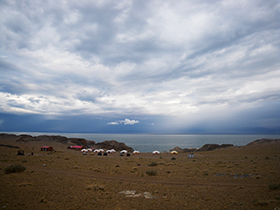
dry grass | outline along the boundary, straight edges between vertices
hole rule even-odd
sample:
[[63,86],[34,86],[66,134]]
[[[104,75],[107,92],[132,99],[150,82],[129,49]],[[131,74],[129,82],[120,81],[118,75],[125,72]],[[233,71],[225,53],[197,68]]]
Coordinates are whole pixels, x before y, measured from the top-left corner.
[[[175,160],[171,160],[172,155],[163,153],[159,157],[148,154],[133,155],[129,157],[121,157],[117,154],[111,154],[107,156],[83,155],[79,152],[66,149],[67,145],[56,143],[52,144],[56,151],[52,153],[40,151],[40,146],[47,142],[39,142],[19,143],[9,139],[1,139],[0,143],[18,146],[25,151],[25,156],[17,156],[17,149],[0,147],[0,174],[1,178],[0,195],[0,207],[8,209],[95,209],[99,208],[106,209],[273,209],[280,206],[280,196],[278,186],[280,182],[280,144],[225,149],[213,151],[195,153],[195,159],[189,159],[186,154],[178,154]],[[118,193],[125,190],[134,190],[143,195],[146,191],[151,196],[132,198]],[[27,168],[24,172],[5,174],[5,168],[11,165],[21,165]],[[151,172],[146,171],[156,171],[156,176]],[[29,156],[32,151],[35,155]],[[153,167],[148,165],[155,163]]]

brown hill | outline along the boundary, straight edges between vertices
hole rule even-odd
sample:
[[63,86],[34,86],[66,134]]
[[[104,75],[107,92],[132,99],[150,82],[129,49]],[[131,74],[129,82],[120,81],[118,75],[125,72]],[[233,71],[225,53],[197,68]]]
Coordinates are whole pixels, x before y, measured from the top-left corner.
[[87,140],[83,138],[68,138],[64,136],[56,135],[41,135],[37,136],[25,135],[18,135],[1,133],[0,136],[1,139],[5,138],[5,139],[9,138],[14,139],[16,139],[16,142],[22,143],[35,142],[42,142],[49,143],[49,144],[53,142],[65,144],[70,145],[77,145],[84,146],[89,148],[96,147],[94,148],[110,149],[114,148],[116,151],[127,150],[131,152],[133,151],[133,148],[129,147],[124,143],[121,143],[114,140],[97,143],[96,142],[91,140]]

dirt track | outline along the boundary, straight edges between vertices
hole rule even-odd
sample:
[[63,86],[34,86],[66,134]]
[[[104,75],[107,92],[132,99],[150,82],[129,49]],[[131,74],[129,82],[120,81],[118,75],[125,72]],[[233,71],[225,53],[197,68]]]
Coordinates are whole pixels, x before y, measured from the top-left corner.
[[260,187],[267,187],[267,184],[251,182],[247,179],[239,180],[219,180],[213,181],[205,180],[198,182],[198,179],[191,178],[179,180],[177,178],[176,180],[168,178],[156,177],[130,177],[122,175],[111,175],[103,173],[95,172],[90,171],[85,173],[85,172],[76,171],[68,172],[64,170],[56,169],[51,169],[44,167],[36,167],[32,166],[27,168],[32,171],[47,173],[50,175],[64,177],[94,178],[100,180],[107,181],[120,182],[139,183],[168,185],[177,186],[192,186],[225,187],[235,187],[240,185],[245,186],[249,188]]

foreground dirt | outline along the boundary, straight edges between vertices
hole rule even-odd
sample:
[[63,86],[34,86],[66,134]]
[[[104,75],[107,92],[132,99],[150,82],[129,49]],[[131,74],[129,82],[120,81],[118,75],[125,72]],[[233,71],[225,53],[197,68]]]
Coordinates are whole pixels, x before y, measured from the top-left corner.
[[[189,159],[187,154],[172,155],[167,153],[159,155],[144,154],[120,157],[118,153],[105,156],[89,155],[83,155],[78,151],[67,150],[67,145],[58,143],[51,143],[56,152],[42,152],[39,148],[49,142],[38,142],[20,143],[9,137],[0,140],[0,144],[18,146],[25,151],[25,156],[16,156],[18,149],[0,146],[0,175],[1,179],[0,198],[0,208],[5,209],[130,209],[275,209],[280,208],[280,189],[271,189],[270,184],[280,184],[280,142],[269,143],[224,149],[206,152],[195,152],[195,159]],[[23,173],[4,174],[5,168],[16,163],[27,167]],[[147,171],[157,171],[155,176],[147,175]]]

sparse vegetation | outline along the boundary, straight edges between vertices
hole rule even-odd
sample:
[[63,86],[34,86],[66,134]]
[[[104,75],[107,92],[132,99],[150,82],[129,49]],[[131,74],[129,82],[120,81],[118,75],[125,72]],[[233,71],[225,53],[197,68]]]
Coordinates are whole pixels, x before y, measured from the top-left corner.
[[10,166],[5,169],[5,173],[7,174],[14,173],[18,173],[22,172],[26,170],[26,167],[25,167],[21,165],[12,165]]
[[157,171],[153,170],[149,170],[145,171],[146,174],[150,176],[154,176],[157,175]]
[[[276,180],[279,175],[279,162],[280,158],[279,151],[280,143],[263,146],[246,146],[241,149],[233,148],[202,152],[196,152],[196,157],[192,159],[188,157],[188,152],[172,155],[166,151],[157,156],[144,152],[139,155],[131,155],[131,157],[120,157],[119,153],[109,154],[107,158],[99,158],[97,154],[84,156],[82,152],[67,149],[67,144],[53,143],[54,147],[59,149],[56,153],[47,155],[48,151],[41,153],[37,151],[45,142],[34,141],[27,143],[16,142],[17,137],[12,141],[4,139],[2,143],[19,145],[27,153],[23,156],[16,156],[18,149],[12,148],[0,147],[1,191],[5,192],[1,198],[3,203],[2,207],[8,209],[42,209],[46,208],[53,209],[59,208],[70,209],[95,209],[99,208],[106,209],[114,208],[119,209],[160,209],[164,208],[175,209],[275,209],[280,201],[280,182]],[[17,164],[27,167],[23,173],[17,173],[5,174],[5,167]],[[120,191],[135,191],[134,195],[120,195]],[[35,144],[34,155],[30,155]],[[148,193],[152,194],[154,198],[150,197]],[[265,160],[266,156],[270,158]]]
[[269,189],[276,190],[280,189],[280,184],[270,184],[269,187]]
[[152,163],[148,164],[148,166],[157,166],[159,164],[155,162],[150,162]]

